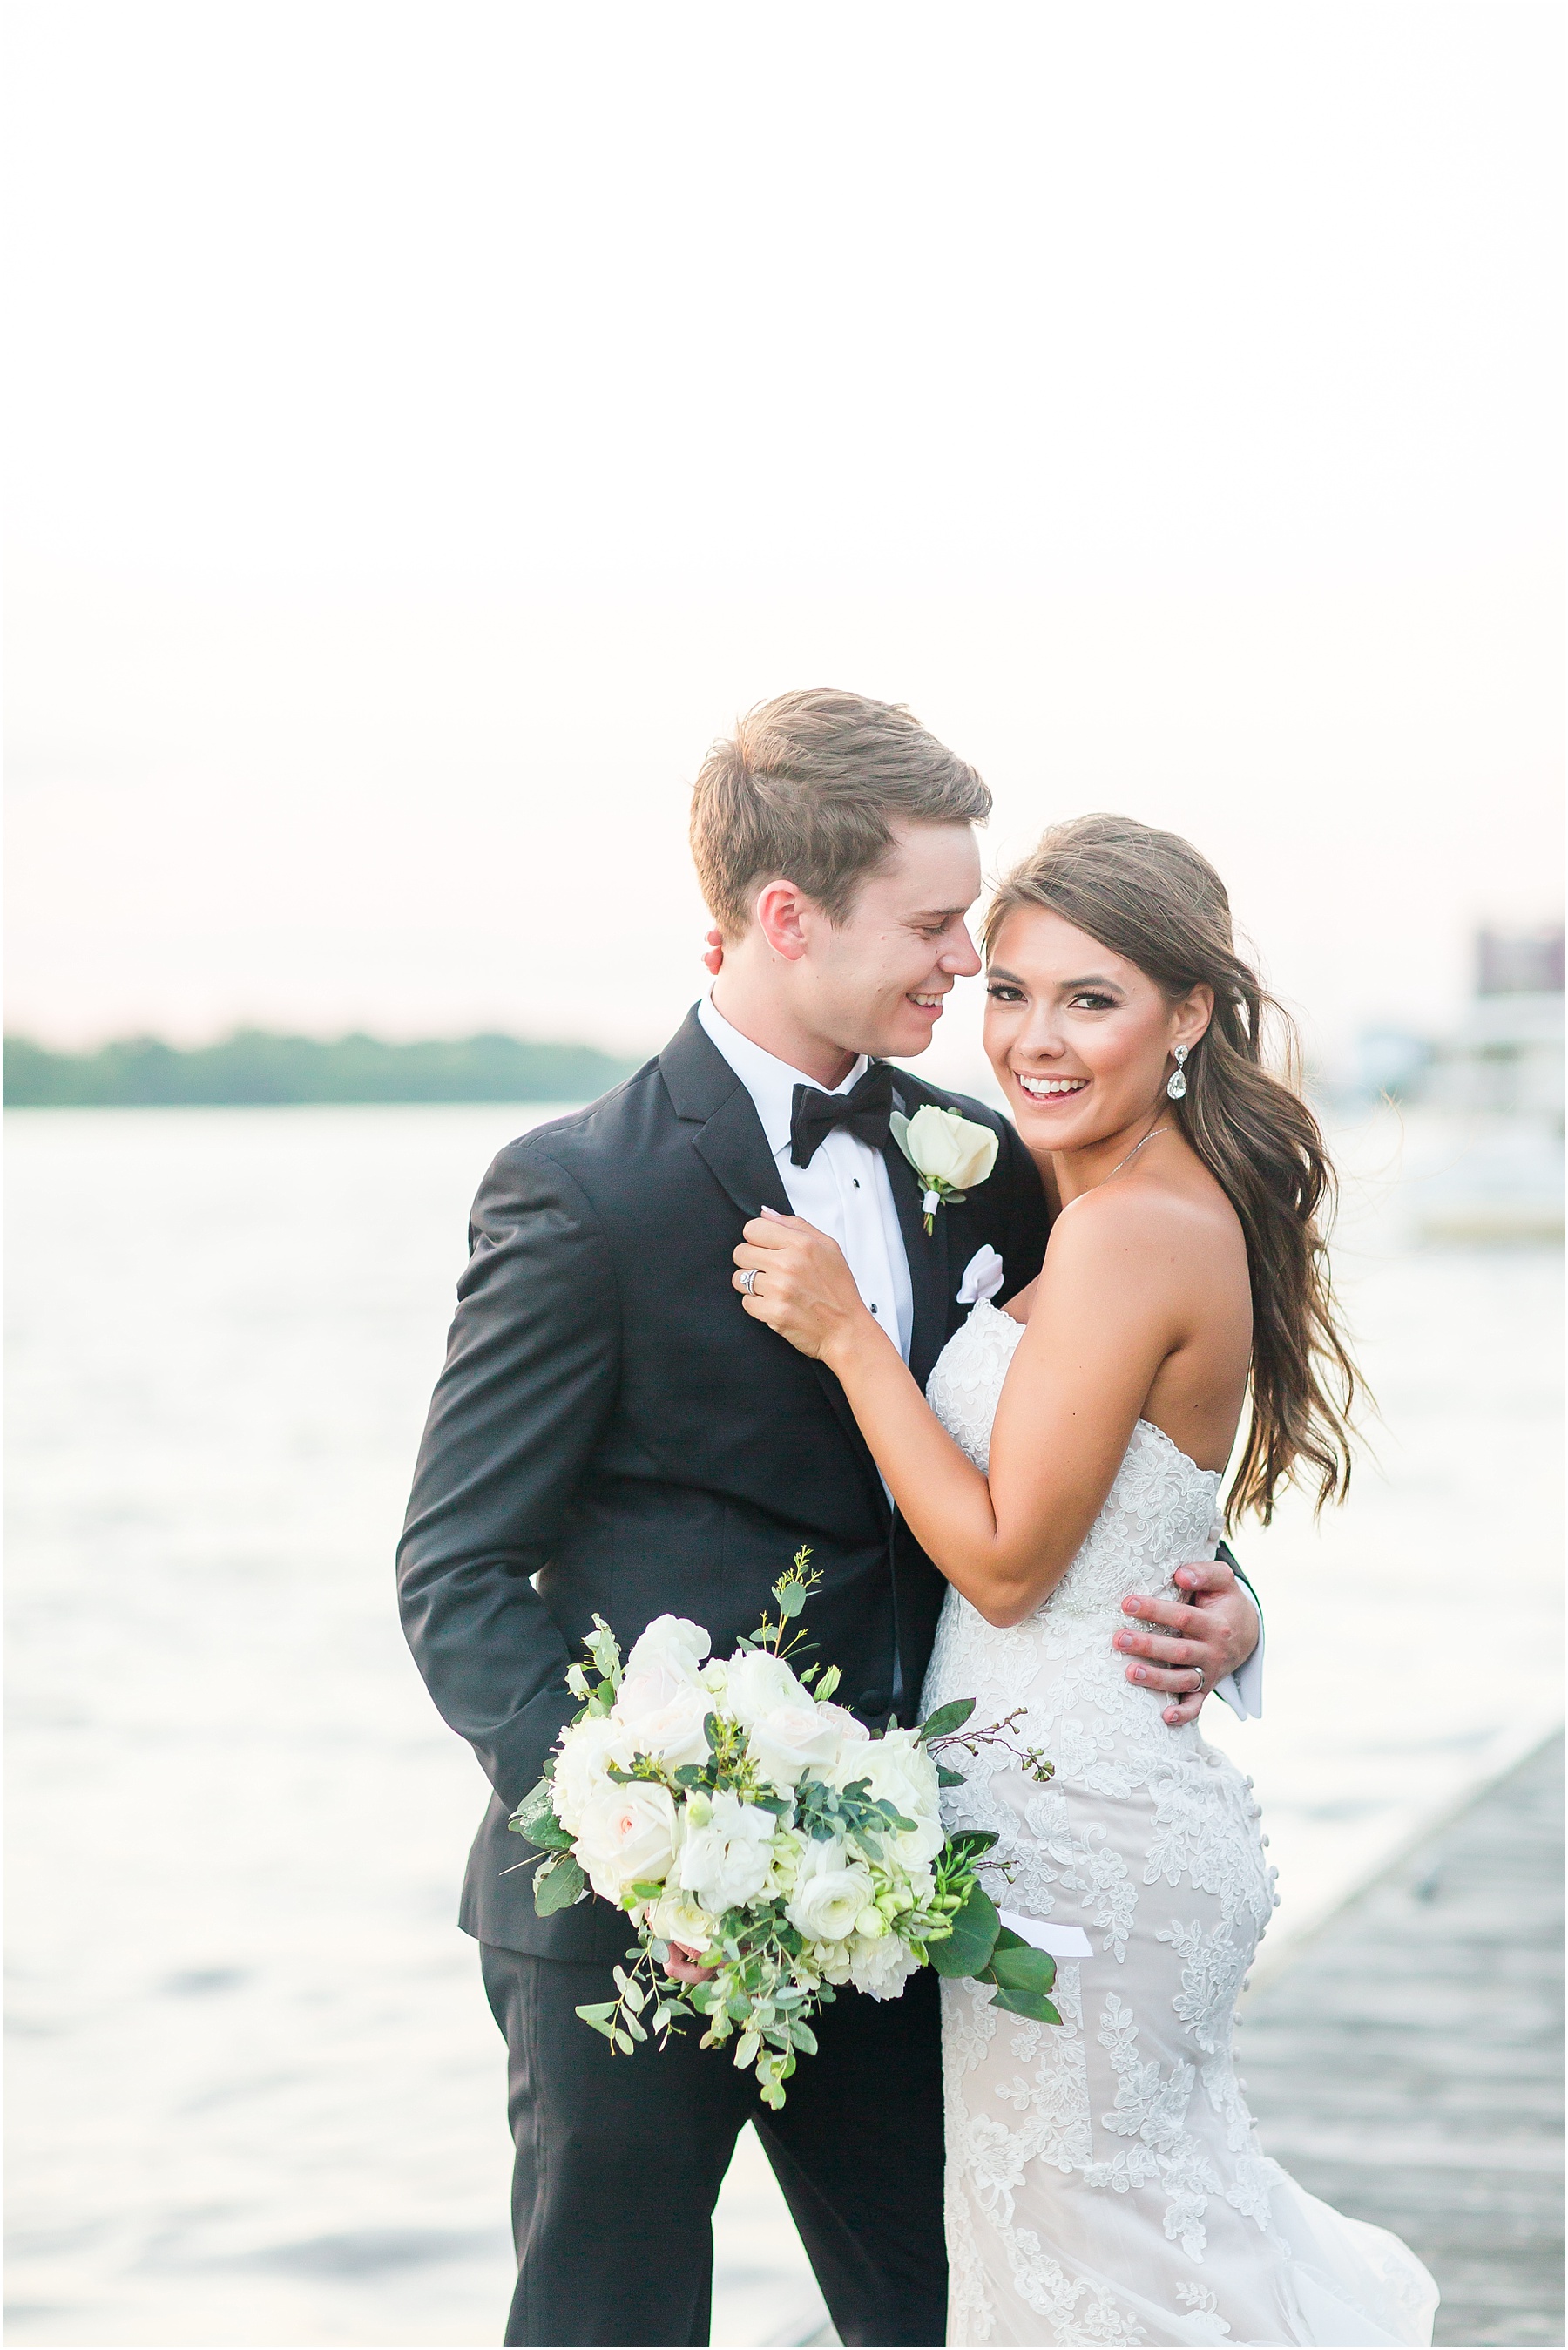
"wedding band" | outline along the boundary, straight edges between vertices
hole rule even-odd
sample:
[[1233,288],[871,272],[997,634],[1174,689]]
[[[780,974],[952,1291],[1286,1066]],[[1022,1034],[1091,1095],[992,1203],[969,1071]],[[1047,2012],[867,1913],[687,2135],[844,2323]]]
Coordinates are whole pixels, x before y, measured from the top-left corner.
[[749,1295],[753,1294],[758,1277],[758,1269],[747,1269],[742,1273],[739,1284],[742,1294]]
[[1205,1690],[1206,1679],[1205,1668],[1196,1668],[1198,1678],[1194,1693],[1199,1693]]

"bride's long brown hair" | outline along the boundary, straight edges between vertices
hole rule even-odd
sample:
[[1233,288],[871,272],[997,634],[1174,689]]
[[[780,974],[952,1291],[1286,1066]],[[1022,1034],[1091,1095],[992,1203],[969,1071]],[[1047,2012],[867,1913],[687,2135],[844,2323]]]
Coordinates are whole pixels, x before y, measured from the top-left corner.
[[[1092,814],[1049,828],[1033,851],[1004,878],[984,918],[983,942],[988,957],[1008,915],[1025,907],[1047,908],[1142,970],[1173,1003],[1201,983],[1214,990],[1213,1020],[1186,1063],[1187,1095],[1171,1107],[1188,1140],[1231,1201],[1245,1237],[1254,1315],[1246,1447],[1227,1500],[1227,1523],[1247,1512],[1271,1521],[1278,1487],[1295,1479],[1316,1484],[1316,1509],[1345,1496],[1351,1476],[1351,1414],[1363,1386],[1337,1317],[1326,1252],[1326,1228],[1334,1196],[1334,1176],[1317,1123],[1300,1092],[1300,1052],[1293,1024],[1236,949],[1227,891],[1209,861],[1181,837],[1121,816]],[[1278,1037],[1280,1074],[1265,1066],[1265,1026]]]

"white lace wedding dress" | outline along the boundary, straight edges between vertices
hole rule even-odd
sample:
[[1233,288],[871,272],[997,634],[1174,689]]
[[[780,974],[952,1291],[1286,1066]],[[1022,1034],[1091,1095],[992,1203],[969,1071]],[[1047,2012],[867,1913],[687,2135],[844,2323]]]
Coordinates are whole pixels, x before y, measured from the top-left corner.
[[[1173,1731],[1161,1719],[1165,1699],[1130,1684],[1111,1641],[1123,1596],[1165,1588],[1177,1565],[1214,1553],[1219,1473],[1200,1471],[1154,1425],[1140,1420],[1104,1508],[1066,1574],[1040,1610],[1014,1628],[992,1628],[955,1590],[948,1593],[924,1692],[924,1709],[972,1695],[981,1723],[1027,1707],[1019,1732],[1056,1764],[1045,1786],[983,1748],[949,1799],[948,1824],[1000,1830],[996,1856],[1014,1865],[1004,1906],[1027,1917],[1087,1928],[1096,1956],[1058,1965],[1059,2030],[994,2008],[989,1987],[942,1983],[951,2345],[1428,2345],[1438,2291],[1419,2262],[1390,2233],[1343,2217],[1302,2189],[1262,2150],[1233,2067],[1233,2004],[1275,1900],[1251,1786],[1193,1724]],[[982,1471],[998,1399],[1023,1326],[982,1300],[940,1356],[927,1388],[936,1415]]]

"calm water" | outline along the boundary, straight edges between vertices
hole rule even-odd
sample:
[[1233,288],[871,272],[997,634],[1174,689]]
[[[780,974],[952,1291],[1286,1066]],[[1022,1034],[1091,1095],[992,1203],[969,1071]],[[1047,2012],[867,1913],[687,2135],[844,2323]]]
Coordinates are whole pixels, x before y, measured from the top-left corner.
[[[484,1793],[477,1765],[435,1717],[401,1641],[391,1602],[390,1559],[479,1171],[530,1112],[492,1108],[15,1114],[10,1116],[11,2340],[67,2345],[475,2345],[497,2340],[509,2285],[502,2051],[453,1913],[462,1856]],[[1299,1510],[1242,1545],[1265,1590],[1271,1638],[1268,1720],[1219,1733],[1258,1778],[1282,1870],[1281,1944],[1406,1834],[1558,1717],[1556,1448],[1560,1264],[1546,1251],[1420,1251],[1408,1238],[1417,1178],[1453,1159],[1463,1139],[1432,1126],[1401,1138],[1386,1118],[1345,1138],[1355,1170],[1341,1273],[1383,1410],[1379,1468],[1320,1536]],[[814,2289],[755,2148],[745,2141],[722,2210],[716,2342],[794,2341],[812,2320]]]

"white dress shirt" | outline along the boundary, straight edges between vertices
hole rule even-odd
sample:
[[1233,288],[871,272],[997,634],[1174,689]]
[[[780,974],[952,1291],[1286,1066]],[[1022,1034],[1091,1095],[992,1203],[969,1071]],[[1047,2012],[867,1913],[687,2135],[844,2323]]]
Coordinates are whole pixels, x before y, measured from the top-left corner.
[[[805,1170],[792,1164],[791,1126],[794,1086],[816,1083],[735,1030],[708,997],[699,1004],[699,1018],[706,1035],[750,1093],[792,1211],[831,1237],[842,1250],[862,1300],[885,1327],[908,1362],[912,1327],[913,1300],[908,1261],[887,1167],[881,1153],[841,1127],[826,1135]],[[868,1064],[862,1055],[838,1087],[815,1087],[826,1093],[846,1093],[864,1073]]]
[[[863,1301],[891,1335],[908,1362],[912,1326],[912,1292],[905,1246],[883,1155],[842,1127],[828,1133],[805,1170],[794,1166],[790,1156],[794,1087],[816,1082],[751,1041],[728,1022],[708,996],[698,1004],[698,1018],[710,1040],[745,1087],[752,1098],[792,1211],[834,1239],[841,1248]],[[1238,1673],[1217,1683],[1215,1692],[1243,1720],[1262,1712],[1262,1645],[1260,1623],[1260,1644]],[[846,1093],[868,1066],[862,1055],[838,1087],[817,1091]],[[966,1272],[980,1269],[983,1250]]]

